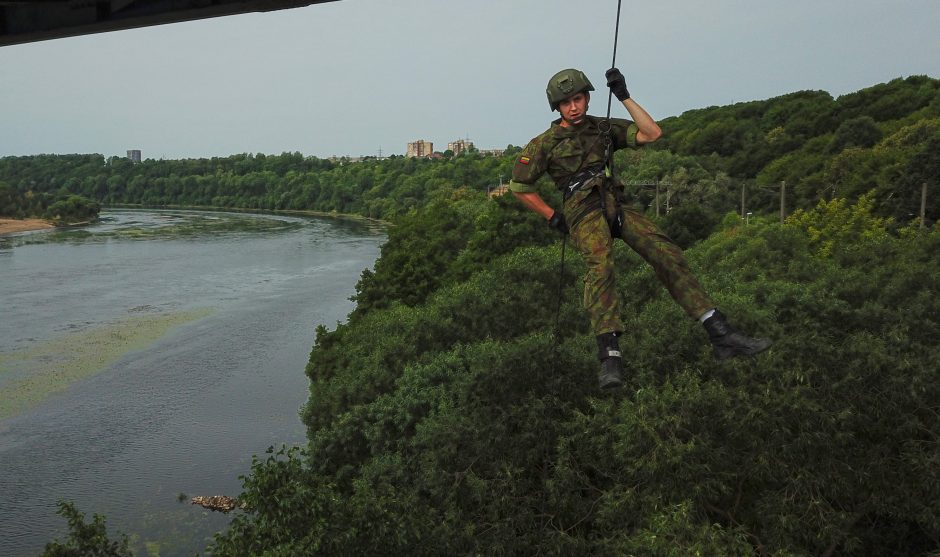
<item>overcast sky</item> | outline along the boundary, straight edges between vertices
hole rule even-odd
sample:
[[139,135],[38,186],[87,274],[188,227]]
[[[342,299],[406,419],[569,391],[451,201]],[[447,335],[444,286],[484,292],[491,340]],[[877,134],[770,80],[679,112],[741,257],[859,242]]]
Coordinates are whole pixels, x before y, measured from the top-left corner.
[[[403,154],[409,141],[426,139],[443,151],[448,141],[468,137],[481,149],[524,144],[553,119],[543,91],[550,75],[565,67],[581,67],[597,87],[606,90],[603,73],[612,61],[616,0],[343,0],[265,14],[249,14],[12,46],[0,47],[0,156],[48,153],[97,153],[124,156],[126,149],[141,149],[144,158],[194,158],[246,153],[277,154],[296,151],[313,156]],[[940,78],[940,0],[652,0],[623,2],[617,62],[635,99],[658,119],[691,109],[773,97],[799,90],[824,90],[836,96],[912,74]],[[595,95],[591,113],[604,115],[607,96]]]

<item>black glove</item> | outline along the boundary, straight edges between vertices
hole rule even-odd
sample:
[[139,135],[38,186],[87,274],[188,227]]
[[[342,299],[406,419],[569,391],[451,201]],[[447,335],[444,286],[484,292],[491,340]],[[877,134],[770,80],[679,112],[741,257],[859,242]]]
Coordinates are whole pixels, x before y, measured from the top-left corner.
[[549,227],[553,229],[557,230],[563,234],[568,234],[569,230],[567,225],[563,214],[559,211],[555,211],[551,217],[548,222]]
[[616,97],[622,102],[631,97],[625,83],[625,79],[621,72],[616,68],[610,68],[605,74],[607,78],[607,85]]

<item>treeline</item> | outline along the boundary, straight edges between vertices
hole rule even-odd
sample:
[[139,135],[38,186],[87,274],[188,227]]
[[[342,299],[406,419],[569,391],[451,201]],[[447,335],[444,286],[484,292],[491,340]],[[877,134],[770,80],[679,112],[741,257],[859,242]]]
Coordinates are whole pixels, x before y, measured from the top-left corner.
[[[915,75],[835,98],[823,91],[802,91],[766,100],[695,110],[661,121],[665,137],[649,149],[618,152],[615,164],[635,203],[654,213],[673,215],[668,231],[684,246],[708,235],[728,210],[768,214],[779,211],[782,183],[786,183],[783,202],[786,212],[812,208],[818,201],[837,198],[854,199],[874,189],[875,212],[902,223],[919,214],[923,184],[935,192],[940,174],[940,80]],[[483,192],[508,179],[517,147],[509,146],[504,157],[483,156],[477,153],[432,160],[395,156],[384,160],[334,161],[287,152],[280,155],[243,154],[211,159],[149,160],[135,164],[124,158],[95,155],[47,155],[0,158],[0,178],[21,194],[57,191],[62,188],[106,204],[175,205],[286,210],[334,211],[392,220],[462,187]],[[932,222],[940,216],[940,193],[927,198],[927,215]]]
[[[279,210],[306,210],[345,213],[390,220],[426,203],[434,197],[464,186],[481,192],[498,185],[501,178],[508,181],[511,159],[472,154],[437,160],[410,158],[395,156],[384,160],[368,159],[360,162],[334,161],[303,156],[299,153],[285,153],[280,155],[246,154],[211,159],[147,160],[136,164],[122,157],[105,158],[100,155],[45,155],[0,158],[0,177],[19,191],[47,191],[62,188],[93,198],[106,205],[133,204],[148,206],[180,206]],[[510,146],[510,152],[519,150]]]

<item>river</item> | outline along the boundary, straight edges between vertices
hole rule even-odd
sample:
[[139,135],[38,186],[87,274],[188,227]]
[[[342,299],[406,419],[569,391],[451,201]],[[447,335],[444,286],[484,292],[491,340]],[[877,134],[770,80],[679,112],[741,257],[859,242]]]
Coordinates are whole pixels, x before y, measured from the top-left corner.
[[106,515],[109,534],[128,533],[136,555],[191,555],[204,550],[212,533],[224,528],[229,517],[188,504],[193,495],[237,494],[254,455],[263,456],[267,447],[303,443],[306,435],[298,414],[309,393],[304,369],[319,323],[333,329],[355,307],[349,299],[362,270],[373,264],[386,237],[381,226],[339,219],[188,211],[104,210],[99,223],[81,228],[0,237],[0,556],[36,556],[48,541],[66,534],[66,521],[56,514],[58,499],[72,500],[88,521],[94,513]]

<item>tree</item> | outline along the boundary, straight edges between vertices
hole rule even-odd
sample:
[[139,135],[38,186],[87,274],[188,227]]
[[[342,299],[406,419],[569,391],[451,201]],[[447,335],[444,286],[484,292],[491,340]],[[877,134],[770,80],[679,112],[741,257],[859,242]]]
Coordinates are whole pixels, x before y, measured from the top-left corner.
[[49,219],[55,222],[69,224],[67,223],[85,222],[96,219],[100,211],[100,204],[82,196],[76,195],[69,195],[51,204],[46,210],[44,216]]
[[101,515],[95,514],[91,523],[85,523],[84,514],[77,510],[72,502],[59,500],[57,513],[68,520],[69,536],[64,542],[56,541],[47,543],[41,557],[133,557],[132,552],[128,549],[129,542],[126,535],[122,535],[118,541],[110,540],[107,534],[105,519]]
[[855,147],[870,148],[883,138],[883,133],[871,116],[861,116],[842,122],[838,127],[828,147],[830,153],[838,153],[848,147]]

